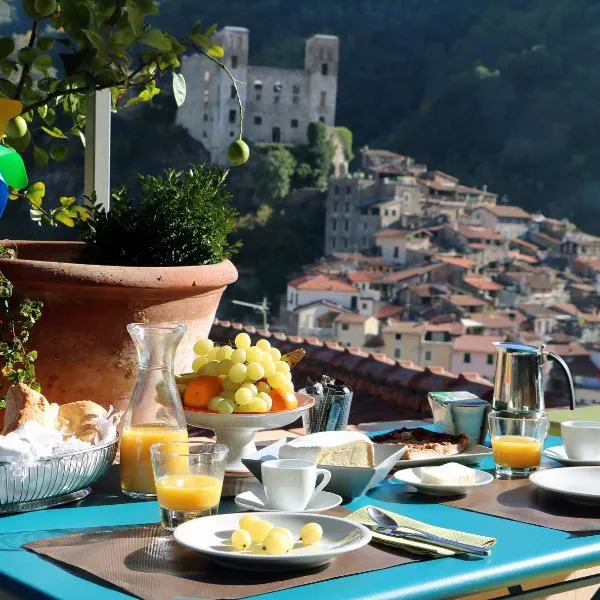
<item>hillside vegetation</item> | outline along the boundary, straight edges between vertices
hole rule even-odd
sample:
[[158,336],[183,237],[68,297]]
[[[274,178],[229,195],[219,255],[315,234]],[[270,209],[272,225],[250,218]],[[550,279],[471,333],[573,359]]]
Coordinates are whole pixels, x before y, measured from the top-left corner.
[[[587,230],[600,234],[600,212],[596,209],[600,192],[600,69],[596,66],[600,55],[600,4],[595,0],[384,0],[304,0],[300,3],[287,0],[164,0],[161,4],[161,26],[180,34],[188,29],[193,16],[205,22],[249,27],[251,63],[301,67],[303,60],[304,38],[318,32],[340,36],[341,54],[337,122],[350,128],[357,145],[385,146],[457,175],[470,184],[485,185],[530,210],[539,209],[554,216],[569,216]],[[14,17],[14,11],[5,11],[0,31],[17,31],[6,15]]]

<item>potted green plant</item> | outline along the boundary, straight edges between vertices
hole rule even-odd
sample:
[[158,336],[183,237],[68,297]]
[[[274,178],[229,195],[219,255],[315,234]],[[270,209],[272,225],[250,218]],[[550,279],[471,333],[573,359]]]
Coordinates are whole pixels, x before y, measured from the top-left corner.
[[[31,217],[43,224],[77,227],[82,234],[82,242],[48,242],[5,240],[3,245],[14,250],[17,257],[0,257],[0,271],[12,282],[17,298],[35,298],[43,303],[43,314],[32,331],[29,347],[38,350],[37,380],[52,401],[63,402],[87,398],[105,405],[122,406],[127,400],[135,375],[136,360],[124,326],[131,321],[184,321],[189,327],[176,361],[176,368],[187,369],[190,363],[191,341],[208,334],[224,287],[238,279],[236,269],[228,259],[235,249],[227,240],[236,216],[229,205],[224,170],[193,166],[184,172],[169,171],[161,177],[140,177],[140,200],[134,201],[125,189],[115,193],[111,213],[69,197],[61,197],[54,206],[47,205],[45,184],[38,182],[11,197],[30,203]],[[159,8],[153,0],[23,0],[23,6],[33,23],[27,46],[15,50],[13,39],[0,39],[0,97],[20,100],[24,107],[20,117],[14,120],[2,142],[20,151],[30,152],[42,166],[65,157],[67,138],[84,138],[86,104],[91,93],[110,88],[114,109],[148,101],[159,92],[159,80],[171,72],[176,101],[182,102],[186,88],[178,71],[180,56],[191,47],[226,68],[219,60],[224,51],[211,42],[214,26],[203,32],[197,24],[185,39],[178,39],[146,22]],[[248,158],[241,130],[229,154],[239,165]],[[37,142],[42,131],[52,143],[51,147]]]

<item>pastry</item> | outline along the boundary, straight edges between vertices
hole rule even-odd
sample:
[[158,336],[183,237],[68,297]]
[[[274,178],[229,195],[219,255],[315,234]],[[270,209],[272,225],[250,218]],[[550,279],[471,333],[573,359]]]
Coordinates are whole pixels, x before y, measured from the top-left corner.
[[58,405],[54,403],[50,404],[43,395],[24,384],[18,384],[11,386],[6,397],[6,408],[4,424],[2,431],[2,435],[13,431],[28,421],[36,421],[44,427],[50,429],[56,429],[59,409]]
[[365,435],[359,432],[347,431],[330,431],[316,433],[296,438],[281,447],[279,453],[279,459],[293,458],[312,461],[320,465],[359,467],[374,467],[374,449],[372,441]]
[[99,419],[105,417],[108,412],[103,407],[91,401],[84,400],[65,404],[59,407],[58,418],[58,428],[62,431],[65,436],[73,435],[80,440],[93,443],[97,443],[102,438],[103,432],[103,428],[98,424]]
[[407,445],[407,450],[400,460],[411,460],[443,457],[458,454],[464,451],[470,445],[470,440],[468,436],[464,434],[454,435],[432,431],[422,428],[400,428],[384,434],[374,437],[373,441],[380,443]]

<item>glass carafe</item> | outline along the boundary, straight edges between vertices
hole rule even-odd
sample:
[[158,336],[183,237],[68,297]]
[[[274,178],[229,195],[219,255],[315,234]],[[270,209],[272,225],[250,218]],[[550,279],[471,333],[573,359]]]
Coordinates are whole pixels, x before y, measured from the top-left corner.
[[151,444],[174,441],[184,441],[188,439],[185,417],[174,377],[173,368],[175,351],[186,329],[186,325],[169,323],[160,324],[130,323],[127,327],[137,349],[139,367],[137,380],[126,412],[121,440],[120,459],[120,474],[121,488],[124,493],[137,499],[154,498],[156,494],[150,456]]

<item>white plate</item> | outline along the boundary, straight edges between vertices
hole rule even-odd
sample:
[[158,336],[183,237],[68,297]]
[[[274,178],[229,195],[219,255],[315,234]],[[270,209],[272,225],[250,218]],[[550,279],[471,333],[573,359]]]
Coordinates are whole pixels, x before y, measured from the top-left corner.
[[358,549],[369,543],[372,533],[365,527],[340,518],[315,514],[280,512],[273,512],[264,518],[275,526],[287,528],[296,536],[304,524],[311,522],[317,522],[323,528],[323,537],[319,543],[307,547],[298,542],[292,550],[284,555],[268,555],[262,552],[237,551],[233,549],[229,542],[232,531],[238,528],[240,513],[223,514],[194,519],[179,525],[174,531],[174,538],[180,544],[210,557],[218,563],[228,567],[247,570],[296,570],[312,568],[326,564],[338,555]]
[[541,489],[565,495],[572,501],[596,506],[600,506],[600,466],[579,466],[577,467],[569,467],[546,469],[535,472],[529,476],[529,481]]
[[568,466],[600,466],[600,461],[588,460],[577,460],[568,458],[564,446],[563,445],[550,447],[544,450],[543,454],[547,457]]
[[444,464],[448,462],[456,462],[467,465],[479,463],[484,458],[493,454],[491,448],[479,445],[472,445],[463,452],[458,454],[437,457],[433,458],[415,459],[401,459],[396,463],[396,467],[401,469],[410,468],[421,466],[430,466]]
[[[270,507],[264,489],[252,491],[247,491],[237,495],[235,498],[235,503],[248,510],[267,512],[273,512],[277,510]],[[342,501],[342,497],[337,494],[325,491],[322,491],[312,497],[308,505],[302,512],[322,512],[338,506]]]
[[421,475],[422,469],[420,467],[397,471],[394,475],[394,479],[398,481],[412,485],[419,491],[425,494],[443,496],[460,495],[464,495],[471,489],[491,483],[494,479],[493,475],[483,471],[475,471],[476,475],[476,479],[475,483],[469,484],[449,485],[445,485],[425,483],[421,482]]

